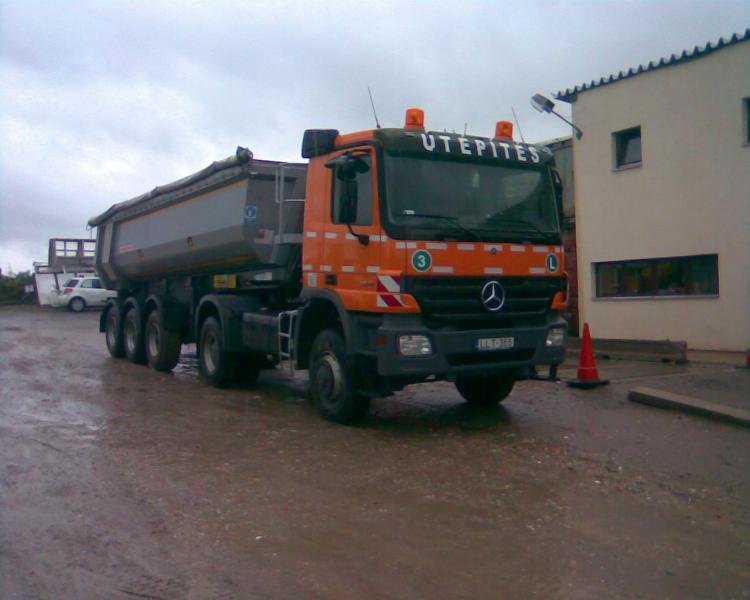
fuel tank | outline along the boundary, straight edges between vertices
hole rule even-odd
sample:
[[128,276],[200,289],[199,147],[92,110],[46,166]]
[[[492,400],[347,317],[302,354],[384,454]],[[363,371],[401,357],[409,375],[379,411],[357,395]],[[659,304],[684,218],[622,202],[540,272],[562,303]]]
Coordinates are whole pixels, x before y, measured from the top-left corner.
[[189,176],[113,206],[105,212],[89,221],[89,225],[97,228],[96,268],[108,289],[127,289],[137,283],[174,275],[222,274],[256,270],[264,273],[263,282],[284,282],[293,276],[301,255],[306,164],[255,160],[250,149],[239,147],[233,156],[216,162]]

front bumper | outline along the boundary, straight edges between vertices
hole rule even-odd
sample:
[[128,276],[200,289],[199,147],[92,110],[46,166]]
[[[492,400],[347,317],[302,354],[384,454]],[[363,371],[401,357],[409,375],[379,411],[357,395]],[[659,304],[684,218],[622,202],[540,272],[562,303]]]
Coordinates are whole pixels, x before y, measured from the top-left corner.
[[[380,376],[416,378],[433,375],[450,378],[456,374],[488,373],[522,369],[540,365],[556,366],[564,361],[567,333],[561,346],[547,347],[545,343],[548,332],[552,329],[566,330],[567,323],[559,317],[552,318],[542,326],[510,328],[463,330],[451,327],[428,328],[419,315],[388,315],[377,329],[377,371]],[[431,340],[433,352],[430,356],[411,357],[400,355],[398,348],[398,338],[403,335],[425,335]],[[507,338],[513,337],[513,348],[500,350],[482,351],[476,349],[476,340],[480,338]]]

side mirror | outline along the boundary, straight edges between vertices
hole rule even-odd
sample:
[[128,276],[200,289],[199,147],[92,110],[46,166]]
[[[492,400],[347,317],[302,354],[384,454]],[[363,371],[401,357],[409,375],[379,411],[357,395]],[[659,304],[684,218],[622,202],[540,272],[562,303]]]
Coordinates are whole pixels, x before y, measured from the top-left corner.
[[553,185],[556,207],[558,213],[558,217],[561,231],[563,226],[564,220],[563,195],[563,186],[561,177],[557,171],[553,169],[552,173],[553,177]]
[[356,179],[348,179],[344,181],[342,204],[343,222],[348,223],[353,223],[356,221],[358,200],[358,185]]

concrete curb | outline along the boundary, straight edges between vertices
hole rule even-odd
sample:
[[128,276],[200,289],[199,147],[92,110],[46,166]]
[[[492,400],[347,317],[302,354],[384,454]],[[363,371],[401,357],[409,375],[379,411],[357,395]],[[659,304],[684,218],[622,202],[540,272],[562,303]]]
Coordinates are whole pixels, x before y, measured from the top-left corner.
[[[661,362],[673,362],[677,364],[683,364],[687,362],[687,342],[666,340],[628,340],[593,338],[593,345],[596,358],[652,361]],[[580,338],[568,338],[568,347],[569,351],[579,351],[581,344]]]
[[726,421],[750,427],[750,411],[729,407],[706,401],[646,387],[639,387],[629,391],[628,397],[630,401],[665,409],[678,410],[718,420]]

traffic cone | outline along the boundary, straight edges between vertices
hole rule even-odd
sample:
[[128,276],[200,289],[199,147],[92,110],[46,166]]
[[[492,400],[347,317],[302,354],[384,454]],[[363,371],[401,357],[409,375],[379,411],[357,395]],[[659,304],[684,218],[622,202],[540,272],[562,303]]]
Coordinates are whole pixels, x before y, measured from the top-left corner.
[[609,380],[600,380],[595,360],[592,340],[590,334],[588,323],[585,323],[581,348],[577,379],[567,381],[568,385],[573,387],[589,389],[601,385],[609,384]]

